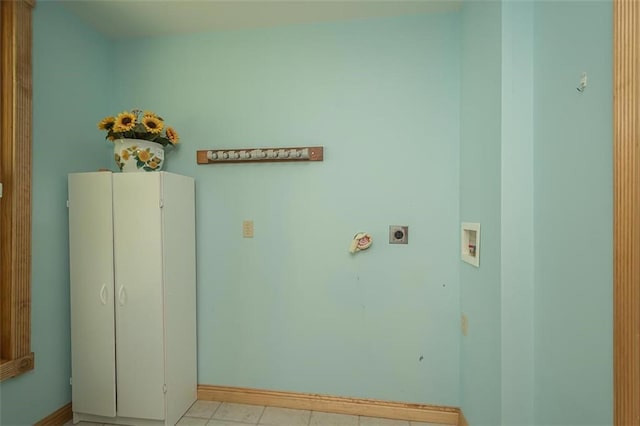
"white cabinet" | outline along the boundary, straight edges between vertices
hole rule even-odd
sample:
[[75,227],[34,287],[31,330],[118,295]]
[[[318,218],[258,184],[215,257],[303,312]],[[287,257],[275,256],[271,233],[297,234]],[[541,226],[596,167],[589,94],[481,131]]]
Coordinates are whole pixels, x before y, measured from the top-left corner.
[[80,421],[137,425],[174,425],[196,399],[195,191],[193,178],[165,172],[125,173],[96,172],[92,173],[73,173],[68,176],[71,322],[72,396],[74,423]]

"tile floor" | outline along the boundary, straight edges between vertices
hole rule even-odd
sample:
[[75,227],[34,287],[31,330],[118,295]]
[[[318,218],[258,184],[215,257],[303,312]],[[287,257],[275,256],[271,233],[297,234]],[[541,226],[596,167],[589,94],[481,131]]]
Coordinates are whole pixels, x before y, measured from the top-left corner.
[[[438,424],[386,419],[362,416],[337,414],[303,410],[281,408],[197,400],[177,424],[177,426],[312,426],[443,426]],[[81,422],[76,426],[102,426],[95,423]],[[71,421],[64,426],[72,426]]]

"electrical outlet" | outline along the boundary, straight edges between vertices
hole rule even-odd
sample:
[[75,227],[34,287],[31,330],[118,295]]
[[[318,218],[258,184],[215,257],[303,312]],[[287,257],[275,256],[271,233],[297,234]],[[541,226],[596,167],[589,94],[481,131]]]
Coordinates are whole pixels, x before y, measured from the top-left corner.
[[389,244],[408,244],[408,226],[391,225],[389,228]]
[[252,220],[244,220],[242,224],[242,228],[243,238],[253,238],[254,236],[254,225]]

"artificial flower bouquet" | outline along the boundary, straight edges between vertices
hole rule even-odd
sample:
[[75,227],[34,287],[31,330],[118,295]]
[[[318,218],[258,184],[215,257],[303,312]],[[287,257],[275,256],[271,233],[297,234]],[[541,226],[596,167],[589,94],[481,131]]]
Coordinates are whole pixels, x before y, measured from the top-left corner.
[[140,139],[155,142],[160,144],[164,147],[177,145],[179,142],[179,137],[176,131],[173,127],[165,126],[163,118],[152,112],[134,109],[130,111],[124,111],[115,116],[109,116],[102,119],[98,124],[98,128],[107,132],[106,139],[112,141],[119,139]]

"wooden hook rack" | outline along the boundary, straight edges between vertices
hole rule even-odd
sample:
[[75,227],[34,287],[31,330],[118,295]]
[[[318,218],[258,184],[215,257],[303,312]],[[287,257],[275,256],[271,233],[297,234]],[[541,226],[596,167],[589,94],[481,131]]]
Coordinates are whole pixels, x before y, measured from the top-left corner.
[[314,146],[316,147],[295,147],[273,148],[224,149],[197,150],[197,164],[216,164],[239,163],[273,162],[308,161],[323,161],[323,147]]

